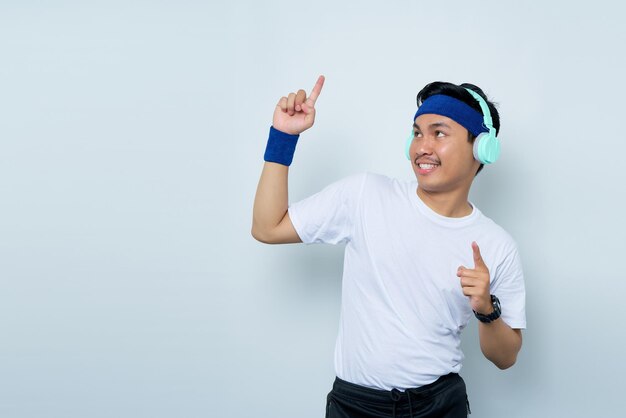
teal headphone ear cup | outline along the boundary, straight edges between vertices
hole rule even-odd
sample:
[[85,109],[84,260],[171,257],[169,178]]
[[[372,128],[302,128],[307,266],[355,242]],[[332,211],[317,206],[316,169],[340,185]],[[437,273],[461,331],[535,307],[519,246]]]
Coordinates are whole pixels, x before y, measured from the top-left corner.
[[405,146],[405,154],[407,159],[410,160],[411,160],[409,150],[414,138],[414,134],[412,130],[411,133],[407,138]]
[[481,133],[475,140],[473,147],[474,158],[482,164],[490,164],[495,162],[499,158],[500,152],[500,143],[491,131],[487,133]]

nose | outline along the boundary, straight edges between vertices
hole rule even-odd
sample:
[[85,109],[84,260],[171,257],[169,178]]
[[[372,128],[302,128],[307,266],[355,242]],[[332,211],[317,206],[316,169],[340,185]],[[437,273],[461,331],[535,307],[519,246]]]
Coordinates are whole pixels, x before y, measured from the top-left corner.
[[421,137],[416,137],[414,141],[413,155],[417,154],[418,155],[429,155],[433,153],[434,145],[434,138],[428,135]]

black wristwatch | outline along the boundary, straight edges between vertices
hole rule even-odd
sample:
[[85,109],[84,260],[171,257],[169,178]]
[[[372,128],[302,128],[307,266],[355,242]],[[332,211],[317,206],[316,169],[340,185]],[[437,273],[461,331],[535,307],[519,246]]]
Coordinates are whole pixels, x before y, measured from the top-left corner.
[[487,315],[479,313],[473,311],[475,315],[478,320],[484,323],[490,323],[498,319],[501,315],[501,307],[499,299],[495,295],[491,295],[491,299],[493,310],[492,314]]

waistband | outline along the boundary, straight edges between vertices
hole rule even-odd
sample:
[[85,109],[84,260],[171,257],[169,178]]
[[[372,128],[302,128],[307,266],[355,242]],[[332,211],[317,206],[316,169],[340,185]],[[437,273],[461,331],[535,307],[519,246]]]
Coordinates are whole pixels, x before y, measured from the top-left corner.
[[393,404],[404,401],[417,401],[426,400],[435,396],[449,388],[463,382],[461,376],[456,373],[451,373],[438,378],[435,382],[416,388],[406,389],[404,392],[397,389],[387,390],[373,389],[345,381],[337,377],[333,384],[333,392],[353,399],[379,403],[382,404],[388,403]]

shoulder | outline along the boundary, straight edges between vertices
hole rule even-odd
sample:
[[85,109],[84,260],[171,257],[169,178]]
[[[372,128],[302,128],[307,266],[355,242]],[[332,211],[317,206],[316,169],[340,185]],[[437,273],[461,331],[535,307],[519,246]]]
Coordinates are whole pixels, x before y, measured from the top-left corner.
[[488,217],[483,213],[481,211],[480,218],[481,227],[487,234],[490,241],[500,247],[504,253],[508,253],[517,249],[517,245],[515,240],[510,233],[492,219]]

